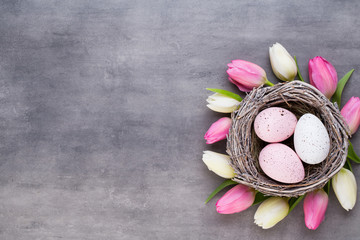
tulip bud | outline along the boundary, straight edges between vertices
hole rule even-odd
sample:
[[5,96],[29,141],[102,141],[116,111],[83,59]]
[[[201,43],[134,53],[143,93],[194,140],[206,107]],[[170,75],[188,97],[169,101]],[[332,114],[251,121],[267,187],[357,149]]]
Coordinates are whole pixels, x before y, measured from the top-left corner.
[[294,59],[282,45],[278,43],[274,43],[272,47],[269,48],[269,52],[271,65],[274,73],[280,80],[287,81],[293,81],[297,74],[297,68],[296,63]]
[[289,205],[286,199],[279,197],[271,197],[262,202],[261,204],[258,208],[255,214],[254,219],[255,224],[256,224],[264,229],[267,229],[272,227],[275,225],[287,216],[289,211]]
[[207,166],[209,170],[222,177],[230,179],[235,177],[235,174],[234,169],[230,166],[229,161],[230,163],[230,158],[228,155],[222,154],[217,153],[212,151],[204,151],[203,158],[202,156],[203,161]]
[[346,211],[351,210],[354,206],[356,202],[357,188],[356,180],[353,174],[350,170],[343,168],[332,178],[332,186],[335,193],[341,205]]
[[350,129],[352,135],[353,134],[357,131],[357,130],[360,124],[360,99],[357,97],[351,97],[350,99],[345,105],[342,109],[341,112],[342,115],[346,121]]
[[316,57],[312,59],[310,59],[308,64],[309,70],[309,76],[311,85],[315,86],[319,91],[323,93],[326,97],[330,99],[335,92],[337,87],[338,80],[337,73],[335,69],[332,64],[325,59],[319,56]]
[[230,82],[234,83],[240,90],[241,91],[248,92],[252,90],[253,88],[258,87],[268,82],[267,79],[265,71],[259,66],[253,63],[247,61],[241,60],[233,60],[232,63],[229,63],[227,73],[228,73]]
[[305,223],[308,228],[313,230],[317,229],[321,222],[323,221],[327,207],[328,203],[328,196],[326,192],[322,189],[320,189],[306,194],[304,201],[304,206],[303,204],[305,219]]
[[216,205],[216,209],[218,213],[225,214],[231,214],[243,211],[250,207],[253,203],[255,199],[255,190],[245,185],[239,184],[238,184],[225,193],[217,202]]
[[225,139],[229,132],[229,130],[231,126],[232,120],[228,117],[225,117],[221,118],[212,124],[206,133],[204,137],[205,140],[207,140],[206,144],[211,144],[219,141]]
[[238,107],[240,103],[240,102],[232,98],[231,98],[219,93],[215,93],[207,98],[208,105],[207,106],[207,107],[216,112],[226,113],[230,113],[236,110]]

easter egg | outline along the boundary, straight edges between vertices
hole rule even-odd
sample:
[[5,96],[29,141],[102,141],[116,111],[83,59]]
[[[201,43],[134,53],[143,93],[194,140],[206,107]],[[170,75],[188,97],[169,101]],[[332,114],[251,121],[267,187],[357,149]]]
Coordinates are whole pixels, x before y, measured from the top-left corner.
[[284,183],[296,183],[301,181],[304,179],[305,173],[304,167],[301,161],[295,152],[291,148],[286,145],[279,143],[272,143],[263,148],[259,155],[259,163],[261,168],[267,176],[277,181]]
[[300,117],[295,129],[294,136],[294,144],[295,150],[298,155],[303,162],[310,164],[316,164],[322,162],[328,155],[330,148],[330,140],[329,135],[324,125],[319,118],[312,114],[308,113]]
[[294,132],[297,122],[297,118],[293,113],[286,109],[278,107],[270,107],[260,112],[256,117],[254,123],[254,129],[257,136],[264,141],[271,143],[274,143],[283,141],[290,137]]

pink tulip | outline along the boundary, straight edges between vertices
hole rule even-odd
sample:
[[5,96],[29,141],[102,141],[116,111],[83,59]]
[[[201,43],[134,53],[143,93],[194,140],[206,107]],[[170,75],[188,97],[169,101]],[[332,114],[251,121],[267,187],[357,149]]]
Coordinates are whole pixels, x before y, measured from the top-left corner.
[[306,194],[304,201],[304,205],[305,223],[308,228],[313,230],[317,229],[321,222],[323,221],[327,207],[328,203],[328,196],[324,190],[320,189]]
[[350,99],[345,105],[342,109],[341,112],[342,115],[345,119],[351,131],[351,134],[354,134],[357,130],[360,124],[360,99],[357,97],[351,97]]
[[265,71],[259,66],[253,63],[247,61],[241,60],[233,60],[232,63],[229,63],[227,73],[228,73],[230,82],[234,83],[241,91],[247,92],[251,91],[254,87],[258,87],[266,83],[268,83]]
[[205,140],[207,140],[206,144],[211,144],[217,142],[221,140],[226,139],[227,134],[228,135],[232,120],[228,117],[225,117],[221,118],[212,124],[206,133],[204,137]]
[[335,69],[332,64],[325,59],[319,56],[316,57],[312,59],[310,59],[308,64],[309,70],[309,76],[311,85],[315,86],[319,91],[323,93],[326,97],[330,99],[335,92],[337,87],[338,80],[337,73]]
[[238,184],[225,193],[225,195],[218,200],[216,204],[216,209],[218,213],[225,214],[231,214],[243,211],[250,207],[253,203],[255,199],[255,190],[247,186],[240,184]]

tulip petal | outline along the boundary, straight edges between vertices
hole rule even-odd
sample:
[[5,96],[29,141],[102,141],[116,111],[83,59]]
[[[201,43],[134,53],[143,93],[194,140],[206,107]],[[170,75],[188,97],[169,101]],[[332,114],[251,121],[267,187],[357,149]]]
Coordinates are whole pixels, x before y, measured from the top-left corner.
[[254,88],[248,87],[246,86],[239,83],[239,82],[232,80],[229,76],[228,80],[232,83],[236,85],[239,89],[241,91],[245,92],[249,92]]
[[277,43],[276,43],[271,47],[269,49],[269,53],[271,65],[274,73],[278,78],[284,81],[290,81],[294,80],[294,79],[297,74],[297,68],[295,60],[293,58],[281,44]]
[[247,186],[240,184],[238,184],[225,193],[225,195],[221,198],[220,198],[216,204],[216,209],[218,213],[225,214],[231,214],[243,211],[250,207],[253,203],[255,198],[255,190]]
[[233,60],[232,62],[228,64],[227,75],[228,73],[230,82],[234,83],[241,91],[245,91],[247,92],[252,90],[253,88],[258,87],[264,84],[267,80],[265,71],[259,66],[253,63],[247,61],[241,60]]
[[304,200],[304,213],[305,223],[308,228],[313,230],[317,229],[321,222],[323,221],[327,207],[328,203],[328,196],[324,190],[320,189],[314,191],[307,194]]
[[262,78],[259,78],[259,76],[253,73],[245,71],[245,70],[237,68],[229,68],[227,71],[228,74],[231,79],[235,81],[239,82],[239,84],[247,86],[248,88],[252,88],[257,87],[263,84],[264,84],[264,82]]
[[266,75],[265,71],[261,67],[256,64],[247,61],[241,60],[233,60],[232,62],[233,66],[239,69],[243,69],[246,71],[255,75],[259,75],[263,76]]
[[228,178],[229,179],[235,177],[235,173],[233,168],[230,165],[230,157],[227,155],[214,152],[210,151],[204,151],[203,157],[202,158],[203,162],[207,165],[208,169],[218,175],[224,178]]
[[351,210],[354,206],[356,202],[357,188],[356,180],[352,172],[347,169],[343,168],[333,177],[332,182],[332,186],[335,193],[341,205],[346,211]]
[[206,133],[204,137],[205,140],[207,140],[206,144],[211,144],[219,141],[225,139],[229,132],[229,131],[232,121],[229,117],[224,117],[220,119],[212,124]]
[[330,99],[333,94],[335,93],[337,86],[338,79],[337,78],[337,74],[335,68],[325,59],[319,56],[316,57],[312,59],[310,59],[308,64],[309,68],[309,72],[310,84],[314,86],[328,98]]
[[261,204],[257,210],[254,217],[254,221],[256,224],[264,229],[266,229],[270,228],[274,226],[283,219],[287,216],[289,209],[289,205],[285,199],[284,198],[276,197],[272,197],[267,199],[262,203]]
[[206,106],[212,110],[217,112],[228,113],[235,111],[238,107],[240,103],[240,102],[232,98],[231,98],[219,93],[216,93],[208,97],[206,101],[210,104]]
[[351,134],[353,134],[358,130],[360,123],[360,99],[357,97],[351,97],[350,99],[341,110],[341,115],[343,116],[349,127],[351,132]]

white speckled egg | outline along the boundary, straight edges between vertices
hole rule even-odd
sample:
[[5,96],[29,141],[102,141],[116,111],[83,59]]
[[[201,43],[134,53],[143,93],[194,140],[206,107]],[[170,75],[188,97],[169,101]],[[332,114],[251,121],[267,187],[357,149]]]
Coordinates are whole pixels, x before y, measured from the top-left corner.
[[295,152],[291,148],[286,145],[279,143],[268,144],[265,148],[263,148],[259,155],[259,163],[261,168],[267,176],[277,181],[284,183],[296,183],[301,181],[304,179],[305,173],[304,167],[301,161]]
[[294,132],[297,122],[297,118],[293,113],[286,109],[278,107],[270,107],[260,112],[256,117],[254,123],[254,130],[258,137],[264,141],[272,143],[279,142],[283,141],[290,137]]
[[330,140],[329,135],[324,125],[319,118],[312,114],[308,113],[302,116],[299,120],[296,126],[294,134],[294,144],[295,150],[298,155],[303,162],[310,164],[316,164],[322,162],[328,155],[330,148]]

